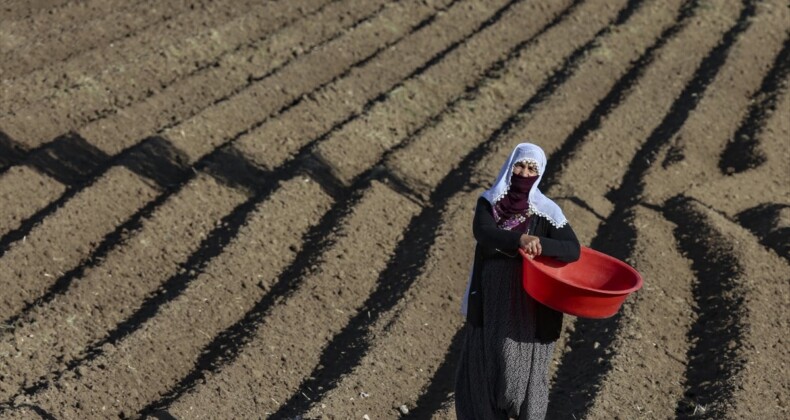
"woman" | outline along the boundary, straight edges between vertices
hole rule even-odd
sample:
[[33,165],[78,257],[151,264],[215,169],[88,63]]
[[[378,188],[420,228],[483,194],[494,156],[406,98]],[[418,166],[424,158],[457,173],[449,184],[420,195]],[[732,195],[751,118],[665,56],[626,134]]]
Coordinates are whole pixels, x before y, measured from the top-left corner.
[[559,207],[537,188],[546,167],[546,158],[542,149],[534,144],[522,143],[517,146],[503,166],[493,186],[478,199],[473,225],[473,233],[477,241],[474,262],[462,308],[467,317],[464,340],[456,380],[455,400],[456,414],[459,419],[541,419],[545,417],[548,401],[548,370],[555,342],[559,336],[562,323],[562,313],[553,310],[532,299],[522,288],[522,261],[517,249],[522,248],[532,258],[541,254],[565,262],[577,261],[581,246]]

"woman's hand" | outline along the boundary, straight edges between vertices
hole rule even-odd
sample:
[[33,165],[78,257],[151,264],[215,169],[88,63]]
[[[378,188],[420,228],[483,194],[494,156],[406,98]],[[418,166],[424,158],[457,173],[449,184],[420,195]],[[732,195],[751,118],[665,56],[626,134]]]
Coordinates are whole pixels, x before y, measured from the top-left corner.
[[527,253],[530,258],[540,255],[542,251],[542,248],[538,237],[525,234],[522,234],[520,238],[520,247]]

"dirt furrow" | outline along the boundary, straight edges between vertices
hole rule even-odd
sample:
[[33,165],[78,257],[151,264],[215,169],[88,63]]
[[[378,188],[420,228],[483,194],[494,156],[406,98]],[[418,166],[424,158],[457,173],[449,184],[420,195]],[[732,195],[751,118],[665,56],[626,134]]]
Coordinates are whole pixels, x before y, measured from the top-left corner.
[[155,197],[158,192],[151,184],[124,166],[115,166],[89,188],[77,194],[52,216],[45,219],[23,239],[14,243],[0,258],[0,287],[7,290],[0,298],[0,319],[6,319],[21,309],[24,305],[37,297],[59,277],[89,255],[101,238],[117,224],[132,215],[136,210]]
[[300,57],[282,70],[251,86],[237,95],[202,112],[193,118],[165,131],[163,135],[186,153],[189,159],[195,159],[222,144],[262,125],[269,115],[296,104],[306,95],[345,76],[355,68],[367,65],[369,60],[429,22],[438,9],[446,9],[452,0],[439,0],[425,4],[416,0],[409,0],[403,3],[389,4],[378,14],[310,54]]
[[[42,305],[36,306],[19,321],[10,335],[7,330],[0,337],[0,353],[14,357],[0,360],[0,369],[4,372],[0,388],[0,400],[4,400],[21,388],[35,386],[47,372],[54,371],[78,357],[87,346],[102,337],[170,277],[186,272],[185,261],[206,238],[207,233],[220,223],[222,218],[247,198],[245,194],[218,183],[210,176],[204,174],[195,178],[144,221],[138,230],[128,233],[124,239],[95,266],[89,268],[70,281],[74,284],[63,293]],[[25,360],[24,364],[13,362],[20,359]]]
[[[38,394],[24,399],[68,417],[80,415],[129,416],[168,389],[189,372],[202,349],[214,336],[236,320],[265,293],[269,284],[292,260],[303,244],[300,237],[319,220],[333,202],[316,183],[300,176],[285,183],[270,197],[258,205],[238,234],[198,275],[177,299],[159,308],[154,322],[149,323],[74,372],[67,372],[58,382],[58,386],[50,387]],[[306,320],[295,319],[291,329]],[[158,355],[154,361],[150,355]]]
[[525,100],[536,92],[536,87],[576,49],[582,46],[617,15],[618,7],[623,7],[625,2],[600,4],[597,0],[583,3],[573,12],[570,19],[550,29],[535,43],[526,49],[502,71],[501,77],[481,86],[474,97],[455,104],[436,125],[427,128],[413,141],[391,156],[386,166],[399,178],[426,199],[431,189],[426,186],[435,184],[453,169],[453,161],[434,159],[446,150],[453,150],[457,153],[466,154],[477,144],[480,138],[488,136],[510,116]]
[[[2,81],[7,93],[2,105],[8,115],[0,116],[0,124],[9,135],[29,147],[35,147],[68,130],[73,130],[90,121],[105,116],[157,92],[177,79],[214,63],[223,53],[261,37],[303,15],[301,8],[310,9],[318,6],[307,0],[295,2],[259,4],[252,8],[242,3],[230,8],[238,14],[247,9],[240,17],[228,12],[224,4],[213,4],[204,10],[196,10],[176,17],[163,28],[154,28],[137,36],[120,41],[114,46],[92,51],[78,56],[55,69],[43,69],[25,76],[24,80],[10,79]],[[113,63],[97,74],[84,71],[94,67],[94,62]],[[49,116],[48,124],[35,124],[36,116],[43,113]],[[210,28],[195,31],[205,25]]]
[[[685,204],[686,210],[703,219],[703,224],[714,232],[707,240],[717,244],[710,246],[712,253],[724,248],[718,255],[708,255],[705,261],[695,260],[695,268],[698,272],[697,288],[701,290],[697,303],[703,311],[702,317],[706,315],[718,318],[732,308],[735,313],[725,315],[725,319],[734,316],[746,327],[737,338],[724,332],[724,337],[713,337],[718,331],[719,321],[698,326],[706,331],[696,344],[698,352],[690,356],[706,358],[698,372],[705,376],[703,380],[714,380],[731,386],[731,397],[712,401],[712,405],[705,405],[705,399],[710,400],[707,383],[703,381],[686,403],[692,407],[678,407],[691,412],[695,402],[707,409],[708,418],[786,418],[790,412],[790,367],[786,364],[790,357],[790,351],[780,331],[786,331],[790,322],[789,311],[778,309],[790,306],[790,285],[788,276],[790,265],[775,253],[763,248],[757,239],[735,223],[718,212],[698,202],[690,200]],[[719,259],[734,258],[739,269],[731,278],[722,278],[720,283],[704,276]],[[740,364],[738,374],[729,371],[722,375],[712,375],[708,369],[731,369],[727,361]],[[695,226],[688,226],[695,218],[686,218],[688,231],[694,233]],[[734,351],[733,360],[717,356]],[[723,346],[717,345],[724,338],[731,342]],[[707,298],[709,294],[716,294],[711,298]]]
[[787,164],[790,160],[790,150],[787,146],[787,140],[790,136],[790,122],[782,110],[790,109],[790,80],[785,79],[780,85],[777,101],[777,110],[771,114],[760,131],[759,141],[761,148],[765,151],[766,161],[760,166],[735,175],[714,179],[709,185],[717,190],[708,192],[700,185],[693,185],[688,192],[689,196],[694,197],[735,219],[760,238],[761,243],[790,262],[790,244],[787,240],[787,233],[790,229],[790,191],[784,179],[788,177],[774,174],[790,175],[790,169]]
[[121,112],[90,123],[78,131],[83,137],[110,155],[117,154],[150,133],[159,132],[188,120],[212,105],[229,99],[304,55],[340,36],[345,31],[374,14],[385,1],[355,1],[331,2],[310,12],[303,18],[277,30],[272,29],[271,35],[223,56],[218,61],[216,66],[209,66],[173,83],[157,93],[126,108]]
[[[273,108],[286,105],[288,101],[302,93],[298,89],[308,90],[311,86],[310,78],[305,76],[305,72],[314,77],[324,77],[331,80],[332,74],[322,74],[312,72],[318,63],[314,61],[325,62],[331,54],[334,58],[333,65],[322,66],[327,72],[336,71],[341,72],[344,65],[354,64],[354,60],[365,60],[364,54],[369,50],[374,50],[373,54],[380,50],[375,48],[375,43],[382,40],[375,35],[398,39],[399,31],[408,31],[409,18],[417,20],[431,14],[432,9],[427,5],[420,7],[411,7],[411,1],[386,9],[382,14],[377,16],[372,24],[362,26],[330,45],[332,49],[323,49],[318,56],[308,56],[309,60],[300,62],[300,66],[289,68],[295,73],[277,74],[270,80],[276,87],[280,83],[289,83],[289,89],[283,88],[274,93],[264,92],[270,94],[278,95],[280,98],[271,98],[267,104]],[[275,110],[258,106],[259,113],[250,112],[240,116],[233,106],[225,106],[220,109],[212,108],[208,114],[203,114],[190,126],[178,129],[177,141],[184,150],[175,149],[180,153],[187,152],[178,158],[183,163],[197,160],[213,148],[219,146],[219,142],[230,142],[235,134],[246,129],[233,124],[240,120],[247,124],[253,124],[255,119]],[[13,300],[16,304],[4,308],[1,319],[5,319],[19,309],[24,301],[37,297],[29,293],[42,291],[50,283],[42,278],[28,286],[29,290],[24,293],[20,290]],[[247,95],[240,98],[251,103],[248,105],[241,108],[250,108],[254,106],[253,102],[263,100],[256,93],[261,94],[267,86],[257,86],[258,92],[245,91]],[[197,144],[185,143],[193,138],[212,137],[216,144]],[[62,271],[66,271],[78,263],[80,258],[74,257],[61,265]],[[94,237],[93,244],[102,236],[100,230],[92,229],[90,233]],[[53,209],[55,215],[44,218],[57,220],[65,216]],[[110,171],[102,175],[100,179],[112,178],[111,172],[118,172],[112,166]],[[88,192],[80,192],[85,195],[100,193],[96,188],[91,188],[89,183]],[[145,205],[144,196],[138,196],[138,209]],[[92,246],[80,245],[77,249],[90,252]],[[385,32],[377,29],[378,25],[384,25],[389,29]],[[103,226],[111,221],[102,220],[102,224],[94,223],[94,227]],[[236,101],[229,101],[222,104],[240,106]],[[71,236],[72,243],[83,244],[76,240]],[[133,211],[120,220],[124,220],[134,213]],[[160,185],[167,183],[168,179],[160,181]],[[215,136],[207,136],[206,132],[211,132]],[[231,139],[219,137],[223,135],[230,136]],[[339,59],[344,53],[346,60]],[[15,270],[10,266],[3,269]],[[408,13],[403,13],[404,9],[408,9]],[[65,264],[74,264],[67,268]],[[230,118],[235,114],[237,119]],[[43,234],[44,230],[38,229]],[[279,99],[279,103],[274,100]]]
[[[41,170],[48,169],[37,164],[36,156],[58,155],[54,158],[66,166],[80,166],[62,154],[61,149],[69,148],[68,157],[80,153],[74,146],[93,150],[92,164],[98,164],[109,159],[114,155],[127,152],[142,138],[167,126],[177,125],[174,121],[187,119],[200,110],[229,97],[256,82],[247,78],[251,74],[262,77],[277,68],[289,63],[295,54],[292,50],[297,43],[308,52],[316,42],[324,42],[327,32],[336,31],[348,25],[343,16],[355,23],[379,8],[380,2],[365,1],[350,10],[343,3],[334,3],[321,12],[284,29],[251,48],[230,54],[222,59],[223,65],[217,68],[211,67],[192,77],[179,81],[164,91],[130,107],[123,112],[92,123],[80,130],[83,141],[78,144],[60,144],[59,139],[49,143],[43,148],[34,153],[30,153],[20,164],[35,166]],[[13,175],[10,170],[0,174],[0,183],[8,196],[27,196],[31,198],[12,207],[1,207],[15,213],[0,218],[8,223],[0,232],[4,234],[11,229],[19,228],[20,221],[33,216],[54,198],[49,191],[62,190],[62,185],[57,179],[42,177],[38,189],[27,190],[30,179],[20,181],[18,169]],[[338,24],[319,24],[326,19]],[[239,70],[235,72],[228,71],[229,67]]]
[[[168,185],[166,192],[147,204],[112,232],[105,236],[90,258],[58,278],[41,297],[30,303],[14,317],[6,322],[12,326],[23,320],[39,306],[47,305],[68,291],[75,279],[79,278],[88,270],[99,265],[116,246],[128,238],[129,232],[138,231],[145,221],[176,192],[189,183],[195,174],[208,173],[220,183],[262,198],[247,201],[237,206],[218,223],[201,241],[199,246],[181,266],[187,268],[168,278],[136,308],[99,340],[92,343],[77,356],[55,370],[48,372],[46,376],[27,380],[32,385],[23,389],[9,400],[14,401],[22,395],[31,395],[41,391],[69,371],[73,372],[137,330],[157,314],[158,308],[176,298],[202,270],[236,235],[258,202],[276,189],[280,182],[292,178],[301,169],[292,165],[286,165],[276,173],[268,174],[255,167],[231,148],[224,148],[217,150],[195,165],[192,171],[177,167],[161,156],[174,156],[174,151],[168,148],[166,144],[156,144],[149,150],[133,157],[144,163],[128,162],[124,164],[139,171],[142,165],[164,166],[171,165],[170,169],[151,174],[163,185]],[[10,403],[0,403],[1,407]]]
[[[401,10],[396,9],[394,10],[390,10],[389,13],[385,14],[385,17],[391,19],[395,17],[396,16],[402,16]],[[412,8],[411,10],[415,13],[420,12],[427,12],[427,10],[423,9]],[[390,27],[392,31],[395,26],[391,21],[390,23]],[[404,7],[408,7],[408,4],[403,6]],[[384,23],[382,22],[375,22],[378,23]],[[387,22],[386,20],[383,22]]]
[[[306,273],[298,289],[283,302],[272,307],[254,334],[253,340],[239,356],[236,363],[221,371],[219,375],[210,378],[215,385],[221,384],[222,392],[218,395],[212,386],[211,392],[200,394],[191,404],[174,406],[167,411],[177,416],[199,417],[218,410],[231,416],[248,417],[256,414],[270,415],[279,406],[273,401],[283,401],[296,389],[304,374],[313,368],[322,348],[334,332],[342,328],[359,309],[359,305],[373,288],[399,240],[402,231],[420,207],[380,183],[374,181],[329,240],[333,244],[320,256],[320,271]],[[380,228],[382,220],[387,220],[387,229]],[[305,341],[302,337],[312,337]]]
[[[442,204],[441,217],[437,222],[436,236],[423,269],[405,294],[394,306],[388,315],[380,317],[367,333],[365,339],[371,341],[370,348],[350,373],[342,377],[338,384],[321,399],[312,403],[312,408],[305,416],[311,418],[360,418],[366,414],[397,417],[399,407],[404,404],[413,412],[421,390],[427,387],[434,373],[445,358],[453,338],[464,322],[458,311],[473,252],[470,223],[476,200],[482,189],[458,193]],[[188,407],[200,398],[191,395],[173,407]]]
[[[754,19],[758,24],[742,35],[723,68],[707,89],[699,104],[673,140],[672,146],[665,148],[666,157],[674,150],[683,150],[683,157],[669,165],[654,165],[647,175],[645,181],[648,200],[655,202],[673,192],[683,191],[705,178],[709,181],[712,174],[717,174],[715,156],[710,151],[713,144],[722,145],[733,133],[749,105],[752,92],[760,85],[760,78],[781,46],[781,40],[774,31],[782,25],[782,14],[776,20],[768,14],[777,9],[777,4],[761,3]],[[653,357],[632,358],[633,354],[645,355],[651,349],[648,342],[659,343],[660,349],[680,343],[682,339],[666,340],[666,336],[677,328],[661,330],[662,341],[648,338],[649,333],[656,331],[655,327],[638,327],[645,320],[637,313],[656,314],[671,307],[663,304],[659,307],[643,295],[650,294],[650,289],[646,288],[630,306],[623,317],[620,336],[612,346],[618,350],[612,360],[612,369],[603,383],[599,396],[590,414],[592,418],[609,418],[628,409],[633,416],[672,417],[678,404],[671,401],[673,395],[682,406],[677,415],[687,415],[705,408],[704,401],[698,408],[696,397],[683,388],[667,393],[668,389],[682,385],[685,352],[671,350]],[[652,213],[643,209],[637,212],[633,222],[639,233],[634,259],[636,265],[645,275],[645,267],[652,267],[649,259],[639,257],[638,243],[643,241],[642,232],[656,232],[651,223],[639,223],[639,213]],[[667,269],[676,270],[684,265],[664,263],[663,274],[653,278],[652,282],[668,275],[682,279],[688,279],[688,275],[678,276]],[[662,325],[682,325],[684,319],[689,322],[690,307],[677,314],[677,320]],[[686,294],[679,292],[680,287],[694,283],[685,280],[674,285],[675,299],[692,294],[690,290]],[[652,261],[666,261],[667,256],[659,254]],[[696,342],[697,337],[692,335],[687,341]],[[632,378],[646,378],[635,384]],[[660,385],[663,392],[657,393],[655,387]],[[711,126],[712,119],[720,122]],[[643,306],[648,307],[650,311],[644,312]],[[647,273],[646,280],[652,278]]]
[[[404,83],[403,79],[425,77],[439,67],[446,67],[445,63],[459,57],[456,53],[478,39],[480,27],[490,23],[499,28],[499,15],[502,11],[520,7],[504,0],[483,2],[459,3],[437,17],[435,21],[374,58],[364,68],[356,69],[347,76],[323,88],[284,114],[238,139],[236,147],[259,165],[266,168],[274,168],[318,137],[329,137],[317,146],[318,151],[325,150],[325,145],[331,143],[330,150],[347,145],[338,143],[337,138],[333,133],[364,120],[367,124],[370,118],[358,117],[362,113],[367,114],[369,110],[390,99]],[[454,87],[453,81],[444,79],[445,83]],[[390,126],[397,120],[396,116],[391,116]],[[497,45],[492,54],[499,50]]]
[[0,45],[0,56],[4,63],[2,75],[4,79],[27,73],[49,64],[65,60],[86,50],[119,41],[149,27],[171,19],[188,7],[195,8],[194,4],[190,5],[185,1],[163,2],[157,3],[148,0],[111,3],[107,1],[99,3],[104,7],[108,7],[109,13],[98,18],[86,17],[84,9],[68,23],[68,18],[61,15],[47,14],[38,19],[21,22],[12,22],[3,28],[3,32],[13,33],[15,37],[13,45]]
[[694,308],[697,316],[688,333],[690,347],[686,355],[686,371],[683,379],[684,395],[676,404],[676,417],[701,415],[707,418],[741,418],[731,416],[734,406],[734,391],[741,381],[742,369],[752,358],[743,347],[745,329],[748,325],[748,308],[744,305],[750,296],[743,274],[742,264],[734,254],[736,246],[719,232],[712,223],[707,213],[694,201],[681,195],[666,201],[663,210],[665,217],[677,225],[674,233],[678,249],[687,255],[697,278],[693,285]]
[[[790,11],[775,1],[758,3],[753,25],[741,37],[716,79],[712,81],[698,105],[680,130],[673,136],[667,149],[659,159],[662,165],[654,165],[648,173],[645,188],[645,198],[654,204],[660,204],[673,195],[704,184],[707,190],[710,182],[732,177],[728,177],[719,171],[719,151],[724,150],[728,142],[751,115],[750,111],[756,93],[760,91],[766,77],[773,77],[770,70],[787,64],[776,59],[781,58],[786,35],[776,29],[786,27],[790,19]],[[775,99],[780,90],[773,92]],[[772,189],[773,194],[779,189]],[[771,152],[782,152],[776,149]]]
[[[0,238],[0,249],[7,249],[10,244],[23,238],[40,222],[49,216],[75,195],[90,186],[115,164],[123,164],[135,171],[156,180],[153,172],[165,170],[153,162],[169,164],[178,153],[167,147],[161,139],[151,138],[145,140],[112,159],[74,133],[69,133],[57,138],[50,147],[31,154],[24,159],[24,165],[15,166],[0,174],[1,187],[9,197],[26,197],[29,201],[0,209],[0,217],[7,216],[6,211],[17,217],[9,218]],[[39,184],[30,190],[26,190],[34,180]],[[24,174],[34,174],[28,179],[20,179]],[[143,157],[151,158],[151,162],[143,162]],[[141,170],[148,165],[148,170]]]
[[742,122],[735,134],[728,142],[724,150],[719,157],[719,168],[721,172],[728,175],[757,167],[764,163],[768,159],[759,144],[758,139],[765,122],[776,109],[777,98],[783,87],[782,85],[790,73],[790,37],[786,37],[782,50],[776,57],[773,67],[763,80],[760,88],[753,96],[748,116]]
[[619,333],[611,345],[611,362],[612,368],[601,383],[597,398],[587,417],[591,419],[634,418],[674,418],[677,402],[683,398],[684,389],[682,385],[686,362],[686,355],[690,346],[687,335],[695,318],[689,316],[694,310],[692,287],[696,278],[690,267],[690,262],[676,248],[666,246],[674,242],[672,233],[677,227],[663,218],[662,214],[646,207],[638,207],[633,222],[640,232],[635,245],[632,259],[645,281],[645,286],[623,307]]
[[[12,206],[0,208],[0,218],[4,218],[5,222],[0,229],[0,249],[5,249],[11,239],[7,235],[16,232],[18,239],[47,213],[44,209],[51,208],[63,202],[65,197],[72,195],[77,191],[77,187],[87,181],[90,175],[102,167],[106,167],[110,158],[74,133],[67,133],[54,140],[49,147],[29,154],[25,157],[18,156],[14,163],[22,161],[25,165],[17,165],[10,168],[0,168],[0,189],[9,197],[25,197],[25,201],[16,203]],[[9,141],[13,150],[13,141]],[[13,216],[8,217],[7,211]],[[137,144],[139,149],[143,144]]]
[[[440,18],[441,20],[452,19],[455,25],[459,25],[461,23],[459,16],[455,16],[460,13],[458,12],[468,14],[468,6],[463,3],[461,3],[449,10],[445,19],[445,17]],[[79,282],[89,289],[80,288],[73,290],[69,290],[69,295],[76,293],[80,293],[80,290],[86,290],[90,289],[91,282],[87,279],[83,279]],[[387,63],[383,63],[372,61],[368,67],[372,68],[376,71],[378,67],[387,65],[394,66],[394,64]],[[96,338],[96,334],[102,333],[102,330],[89,330],[92,338]],[[126,295],[125,299],[129,302],[136,302],[140,299],[130,299],[130,297]],[[41,324],[45,324],[42,322],[37,323],[37,328],[46,328]],[[85,343],[85,340],[80,341],[75,337],[70,337],[75,341]],[[95,315],[91,322],[98,322]],[[151,280],[154,286],[160,282]],[[479,9],[484,7],[480,5],[476,5],[476,8]],[[39,354],[39,356],[46,359],[46,355]],[[64,302],[64,298],[60,298],[58,302]],[[417,41],[421,42],[425,40],[418,38],[417,37]],[[182,192],[185,194],[189,194],[189,189],[187,189],[187,192]],[[409,46],[404,46],[404,48],[408,47],[410,50],[412,46],[408,45]],[[337,87],[336,90],[344,90],[340,88],[342,87]],[[74,351],[76,352],[80,347],[76,347]],[[162,276],[153,276],[158,279]],[[458,27],[460,27],[460,29],[464,29],[463,25]],[[298,107],[291,109],[294,110],[298,110]],[[161,275],[164,275],[167,279],[167,273]],[[353,80],[355,84],[359,81]],[[437,25],[430,25],[431,28]],[[105,260],[110,259],[109,255]],[[415,53],[416,58],[420,58]],[[141,264],[135,264],[135,266],[139,266]],[[104,307],[110,306],[105,304]],[[289,113],[284,115],[290,115],[290,111]],[[479,18],[484,20],[484,17]],[[178,196],[182,195],[179,192]],[[442,30],[441,26],[438,27]],[[118,310],[116,307],[114,310]],[[36,375],[32,375],[35,377]]]
[[785,240],[790,236],[790,198],[785,195],[784,197],[780,196],[779,200],[784,202],[774,203],[762,203],[742,211],[736,215],[736,219],[742,226],[750,231],[760,239],[760,243],[764,246],[773,250],[778,254],[790,262],[790,241]]
[[[347,184],[356,176],[378,160],[383,153],[402,142],[442,112],[449,103],[456,101],[468,89],[484,81],[486,72],[502,60],[501,56],[508,56],[545,28],[567,3],[552,2],[550,7],[540,8],[528,2],[519,4],[494,27],[489,28],[443,60],[431,67],[414,79],[409,79],[389,93],[387,98],[366,111],[365,117],[348,123],[315,149],[316,156],[330,167],[337,178]],[[523,32],[504,29],[513,26],[526,28]]]
[[[428,6],[409,8],[411,1],[385,9],[382,13],[372,17],[373,21],[363,21],[351,31],[308,56],[303,56],[283,71],[279,72],[226,101],[222,102],[180,125],[174,127],[164,133],[172,143],[167,145],[181,154],[177,159],[183,164],[193,163],[221,144],[230,142],[249,129],[261,124],[260,120],[299,101],[299,97],[322,83],[327,83],[350,69],[365,64],[367,59],[385,49],[376,43],[388,41],[394,44],[410,31],[409,24],[416,24],[405,19],[426,19],[434,9]],[[382,32],[376,25],[384,25],[389,29]],[[450,0],[442,0],[438,7],[445,5]],[[331,59],[331,65],[318,65]],[[315,72],[315,68],[321,68],[324,72]],[[409,13],[402,13],[406,8]]]
[[[76,249],[81,256],[60,268],[69,274],[83,258],[99,253],[123,234],[123,230],[135,223],[148,207],[156,205],[164,196],[161,191],[179,184],[184,177],[193,173],[180,163],[184,161],[182,154],[162,138],[149,138],[123,154],[94,168],[91,154],[81,155],[86,150],[80,147],[87,144],[77,136],[73,136],[65,144],[77,147],[80,158],[65,164],[47,155],[37,165],[64,170],[64,180],[82,176],[76,175],[83,170],[91,174],[86,181],[75,184],[68,183],[64,193],[28,218],[24,219],[19,227],[5,233],[0,239],[0,250],[6,251],[26,241],[28,236],[46,237],[44,224],[53,223],[57,226],[71,216],[64,215],[66,206],[72,208],[74,212],[79,212],[86,201],[76,197],[96,197],[100,189],[115,182],[124,183],[127,177],[122,169],[137,175],[134,183],[144,183],[154,195],[159,197],[153,201],[140,197],[127,198],[122,205],[126,210],[116,215],[122,219],[112,221],[95,220],[82,226],[71,226],[66,230],[87,229],[86,233],[70,238],[73,242],[66,245],[62,242],[70,239],[57,235],[52,246]],[[89,203],[85,209],[91,211],[104,205],[98,201]],[[99,232],[92,228],[115,226],[108,232]],[[93,238],[87,243],[78,242],[80,237]],[[135,211],[130,207],[132,203],[138,203]],[[119,206],[119,203],[109,203],[110,207]],[[42,287],[42,279],[35,283]],[[80,220],[89,220],[84,214]],[[78,204],[71,204],[77,198]]]
[[66,186],[46,176],[27,166],[17,166],[0,175],[0,237],[19,227],[23,221],[27,219],[38,210],[45,207],[49,203],[55,200],[65,192]]
[[[209,28],[222,25],[237,19],[242,15],[240,8],[250,6],[243,0],[202,0],[194,7],[169,19],[158,23],[113,43],[100,45],[77,54],[64,61],[57,62],[34,71],[2,79],[3,86],[7,87],[7,95],[1,98],[0,107],[3,116],[17,114],[19,110],[41,101],[59,96],[68,96],[71,91],[96,85],[95,81],[99,76],[128,70],[128,63],[142,64],[152,56],[172,54],[186,42]],[[97,67],[96,62],[106,64]],[[83,23],[90,26],[90,20]],[[119,6],[111,3],[111,8]],[[66,36],[62,30],[60,36]],[[56,24],[53,30],[58,29]]]
[[[635,206],[643,195],[645,174],[655,164],[658,153],[681,128],[724,66],[733,47],[749,28],[755,9],[750,2],[739,9],[736,4],[728,5],[726,14],[702,8],[692,20],[702,20],[701,24],[684,28],[663,48],[634,89],[602,123],[600,128],[587,135],[573,163],[564,171],[561,184],[572,185],[597,213],[607,215],[590,246],[633,264],[633,254],[637,233],[634,223]],[[563,417],[573,415],[585,417],[596,400],[607,397],[599,393],[601,381],[612,371],[611,356],[619,351],[612,344],[621,331],[622,313],[605,320],[578,320],[568,342],[570,349],[563,356],[555,378],[549,415]],[[690,54],[681,46],[692,36],[701,54]],[[614,186],[604,197],[589,196],[597,190],[602,196],[607,186]],[[601,363],[591,365],[588,361],[596,359]],[[674,86],[665,80],[670,76]]]
[[[53,15],[62,17],[64,21],[73,20],[76,18],[85,19],[92,19],[100,16],[116,3],[108,1],[93,0],[93,3],[83,1],[79,2],[64,0],[9,0],[4,2],[0,8],[0,20],[9,23],[17,23],[17,21],[42,20],[47,15]],[[25,39],[5,38],[7,34],[3,33],[3,38],[7,44],[15,45],[20,42],[24,42]],[[88,9],[88,14],[79,13],[81,9]]]
[[[602,119],[600,127],[588,134],[578,147],[570,164],[564,168],[553,191],[554,195],[571,195],[579,197],[589,204],[597,214],[610,215],[614,205],[606,197],[607,191],[617,187],[637,150],[653,129],[658,126],[676,97],[690,80],[706,53],[713,48],[727,29],[735,22],[739,9],[737,2],[729,0],[726,7],[714,10],[699,10],[688,24],[656,53],[652,63],[620,104]],[[699,48],[691,54],[681,46],[694,42]]]
[[790,205],[790,192],[784,175],[789,175],[790,150],[787,139],[790,138],[790,123],[786,110],[790,109],[790,80],[784,80],[780,97],[777,102],[777,109],[768,120],[759,140],[761,147],[765,152],[766,160],[761,166],[730,176],[723,176],[710,180],[705,185],[695,184],[688,189],[687,194],[723,212],[729,216],[733,217],[759,204],[774,203]]
[[[540,145],[551,157],[543,188],[547,190],[556,187],[553,181],[563,170],[561,161],[567,160],[569,145],[574,144],[578,129],[589,124],[587,118],[592,118],[611,101],[610,97],[622,93],[623,84],[631,82],[633,74],[643,70],[649,64],[650,52],[657,45],[666,41],[668,35],[682,23],[677,21],[686,1],[676,0],[671,2],[649,2],[640,6],[631,18],[619,25],[611,27],[610,31],[594,41],[594,46],[581,60],[571,75],[546,98],[525,111],[521,118],[523,122],[514,127],[507,137],[491,155],[486,157],[474,179],[481,184],[491,183],[492,174],[497,174],[502,163],[512,151],[513,145],[526,141],[532,141]],[[588,204],[575,195],[563,195],[554,188],[554,197],[569,197],[589,208]],[[577,231],[577,235],[592,239],[597,228],[597,222],[584,234]],[[563,146],[559,149],[545,148],[561,141]]]

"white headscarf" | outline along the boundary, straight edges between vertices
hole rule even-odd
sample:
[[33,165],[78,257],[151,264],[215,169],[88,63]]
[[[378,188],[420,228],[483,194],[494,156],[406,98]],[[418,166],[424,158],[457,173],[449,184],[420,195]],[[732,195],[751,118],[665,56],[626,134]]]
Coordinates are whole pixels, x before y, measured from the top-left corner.
[[[547,162],[545,152],[538,146],[531,143],[521,143],[516,146],[509,158],[502,167],[496,180],[491,188],[481,194],[493,206],[503,197],[507,194],[509,187],[514,165],[519,162],[535,162],[538,169],[538,179],[532,186],[528,195],[529,207],[532,213],[545,218],[556,228],[561,228],[568,222],[559,206],[547,197],[539,190],[538,186],[544,174]],[[475,270],[473,265],[469,278],[466,290],[462,302],[461,311],[463,315],[467,313],[472,274]]]
[[548,198],[539,190],[538,186],[544,174],[547,162],[545,154],[539,146],[529,143],[521,143],[514,149],[509,158],[502,167],[496,180],[492,187],[481,195],[488,200],[492,207],[503,197],[507,194],[509,187],[514,165],[519,162],[533,162],[537,164],[538,170],[538,179],[533,185],[528,196],[529,206],[532,213],[537,214],[545,218],[556,228],[561,228],[567,221],[562,211],[558,205]]

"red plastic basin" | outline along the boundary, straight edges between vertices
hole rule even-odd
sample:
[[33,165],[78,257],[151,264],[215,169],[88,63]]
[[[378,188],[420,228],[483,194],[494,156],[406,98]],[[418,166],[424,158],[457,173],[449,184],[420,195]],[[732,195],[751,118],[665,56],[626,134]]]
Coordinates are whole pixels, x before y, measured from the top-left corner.
[[580,259],[572,263],[562,263],[552,258],[539,256],[531,260],[522,249],[523,265],[523,286],[526,292],[536,300],[553,309],[579,317],[600,319],[610,317],[617,312],[628,295],[642,287],[643,281],[640,274],[633,268],[620,260],[582,245]]

